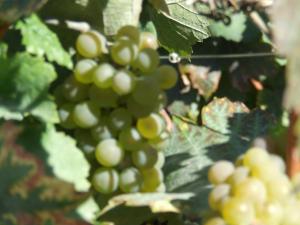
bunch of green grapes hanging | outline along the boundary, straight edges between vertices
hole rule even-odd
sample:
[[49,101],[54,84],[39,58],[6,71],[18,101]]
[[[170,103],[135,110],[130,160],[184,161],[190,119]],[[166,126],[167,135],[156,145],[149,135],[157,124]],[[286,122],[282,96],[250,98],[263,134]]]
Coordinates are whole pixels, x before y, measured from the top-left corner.
[[95,190],[104,194],[109,194],[119,191],[126,193],[139,192],[165,192],[162,169],[164,162],[164,155],[161,150],[166,146],[169,136],[165,122],[160,112],[165,106],[167,101],[165,90],[172,88],[176,84],[178,77],[177,71],[171,65],[160,65],[159,55],[156,50],[158,46],[156,38],[153,34],[139,31],[135,26],[124,26],[118,32],[113,43],[108,46],[106,39],[100,32],[92,31],[80,34],[76,43],[76,48],[80,58],[74,69],[74,74],[67,78],[63,84],[57,88],[56,93],[59,105],[60,124],[64,129],[69,129],[77,141],[79,146],[88,156],[91,161],[97,161],[96,166],[92,169],[91,180]]
[[211,211],[204,225],[300,225],[300,197],[296,187],[300,183],[290,179],[285,173],[285,164],[281,158],[275,155],[269,154],[266,150],[258,148],[251,148],[241,157],[236,161],[236,165],[228,161],[220,161],[215,163],[210,169],[208,173],[208,177],[213,187],[209,195],[209,203]]

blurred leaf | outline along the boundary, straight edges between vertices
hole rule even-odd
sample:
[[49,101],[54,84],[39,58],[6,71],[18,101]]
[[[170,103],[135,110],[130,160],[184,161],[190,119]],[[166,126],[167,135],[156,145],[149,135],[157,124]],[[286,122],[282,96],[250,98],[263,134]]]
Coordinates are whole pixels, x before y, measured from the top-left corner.
[[[50,83],[57,77],[53,66],[45,62],[41,59],[33,57],[25,53],[18,54],[11,58],[3,59],[0,58],[0,69],[1,73],[0,80],[0,117],[7,119],[19,119],[30,114],[34,111],[37,113],[38,109],[44,101],[49,101],[47,94]],[[51,121],[55,120],[53,115],[57,114],[53,105],[49,108],[46,109],[49,110],[50,119],[44,114],[43,119]],[[52,113],[51,110],[55,110]]]
[[218,37],[222,37],[227,40],[230,41],[240,42],[243,38],[243,33],[245,32],[246,28],[246,23],[247,19],[245,14],[243,12],[235,13],[229,12],[225,14],[228,14],[229,24],[225,24],[224,21],[216,21],[212,20],[210,27],[209,25],[209,29],[210,31],[212,36]]
[[108,0],[107,4],[103,10],[103,15],[104,31],[106,35],[115,35],[119,29],[120,28],[125,25],[132,25],[137,26],[139,22],[139,18],[142,8],[142,0]]
[[7,53],[8,47],[6,43],[2,42],[0,42],[0,58],[2,58],[3,59],[7,57]]
[[57,111],[57,107],[55,102],[54,99],[49,96],[48,99],[46,99],[34,108],[31,112],[32,115],[38,118],[46,123],[58,123],[59,121],[59,119]]
[[149,7],[148,10],[151,19],[155,25],[157,32],[159,41],[162,46],[163,47],[170,52],[176,52],[182,56],[187,56],[191,55],[192,51],[192,47],[196,42],[200,42],[204,39],[209,37],[209,33],[208,28],[209,24],[208,19],[204,16],[198,13],[190,6],[189,6],[184,2],[175,2],[167,1],[168,6],[170,14],[160,11],[154,9]]
[[27,52],[36,55],[41,56],[45,55],[50,62],[56,62],[60,65],[65,66],[70,69],[72,68],[72,62],[70,54],[63,49],[60,42],[55,33],[50,30],[39,18],[37,15],[34,14],[29,17],[24,19],[24,21],[20,20],[16,25],[16,28],[20,30],[22,35],[22,42],[26,47]]

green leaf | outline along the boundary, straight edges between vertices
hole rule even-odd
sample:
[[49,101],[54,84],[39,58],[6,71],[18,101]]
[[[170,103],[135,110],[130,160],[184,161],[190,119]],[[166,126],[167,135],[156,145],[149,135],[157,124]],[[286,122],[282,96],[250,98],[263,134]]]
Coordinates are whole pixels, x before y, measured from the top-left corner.
[[0,42],[0,58],[4,58],[3,59],[7,57],[7,55],[8,47],[6,43],[2,42]]
[[31,111],[31,115],[36,117],[45,122],[46,123],[58,123],[59,121],[59,117],[58,115],[56,103],[54,102],[53,98],[49,97],[43,101],[38,105]]
[[[7,119],[14,119],[21,120],[24,116],[28,116],[33,112],[38,115],[38,111],[41,111],[41,104],[44,111],[46,107],[44,102],[49,101],[48,96],[48,91],[50,83],[56,78],[56,74],[52,65],[45,63],[42,59],[33,57],[25,53],[20,53],[11,58],[3,59],[0,58],[0,71],[2,71],[0,78],[0,117]],[[50,103],[51,107],[47,107],[48,113],[43,115],[43,119],[50,122],[54,122],[56,120],[54,115],[56,114],[54,105]],[[47,117],[48,114],[51,117]]]
[[192,52],[192,47],[195,43],[203,41],[203,39],[207,38],[210,36],[208,28],[209,24],[208,18],[204,16],[195,11],[192,7],[183,2],[177,2],[167,1],[168,6],[170,13],[170,15],[162,11],[158,11],[152,8],[148,8],[150,17],[155,25],[157,31],[158,37],[159,42],[164,48],[170,52],[176,52],[182,56],[189,56]]
[[58,63],[60,65],[65,66],[70,69],[73,67],[72,62],[70,54],[64,50],[56,34],[49,29],[39,18],[37,15],[34,14],[27,18],[23,21],[21,20],[16,24],[16,28],[20,30],[22,35],[22,42],[25,46],[27,51],[32,54],[40,56],[46,56],[49,61]]
[[247,19],[246,15],[242,12],[238,12],[240,13],[229,13],[228,18],[229,16],[230,22],[230,23],[225,25],[223,21],[216,21],[212,20],[210,27],[209,25],[209,29],[210,31],[212,36],[218,37],[222,37],[227,40],[230,41],[240,42],[243,38],[243,33],[245,32],[246,28],[246,23]]
[[139,22],[139,18],[142,8],[142,0],[108,0],[103,11],[103,15],[104,31],[106,35],[114,35],[117,33],[118,29],[125,25],[132,25],[137,26]]
[[90,185],[87,179],[89,172],[89,164],[85,158],[81,150],[77,148],[75,140],[65,134],[61,132],[56,131],[54,126],[48,124],[45,131],[42,135],[41,141],[41,145],[43,146],[45,151],[49,154],[48,163],[52,168],[55,175],[59,178],[63,180],[74,184],[77,191],[87,191]]

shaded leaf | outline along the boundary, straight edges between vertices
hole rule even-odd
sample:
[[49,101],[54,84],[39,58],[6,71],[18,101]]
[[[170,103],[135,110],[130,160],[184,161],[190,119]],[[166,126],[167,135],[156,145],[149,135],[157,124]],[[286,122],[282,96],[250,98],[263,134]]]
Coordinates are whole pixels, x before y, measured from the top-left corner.
[[46,123],[58,123],[59,121],[59,120],[56,103],[55,102],[53,98],[49,97],[46,99],[34,108],[31,112],[32,115],[38,118]]

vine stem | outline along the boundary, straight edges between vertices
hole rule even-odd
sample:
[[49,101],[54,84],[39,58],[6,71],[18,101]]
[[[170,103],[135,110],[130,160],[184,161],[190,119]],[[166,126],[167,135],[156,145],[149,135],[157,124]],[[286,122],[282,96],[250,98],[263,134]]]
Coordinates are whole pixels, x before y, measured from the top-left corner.
[[286,159],[287,167],[288,171],[287,171],[289,176],[292,177],[296,174],[300,172],[300,158],[298,152],[299,151],[298,144],[298,139],[296,135],[295,134],[295,126],[297,121],[299,117],[299,113],[292,111],[290,114],[290,125],[288,131],[287,144]]

